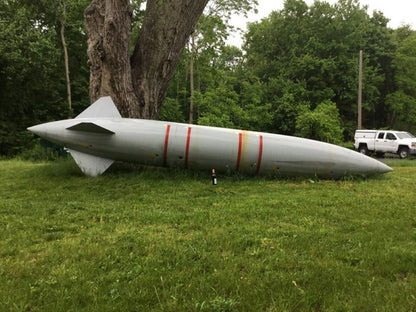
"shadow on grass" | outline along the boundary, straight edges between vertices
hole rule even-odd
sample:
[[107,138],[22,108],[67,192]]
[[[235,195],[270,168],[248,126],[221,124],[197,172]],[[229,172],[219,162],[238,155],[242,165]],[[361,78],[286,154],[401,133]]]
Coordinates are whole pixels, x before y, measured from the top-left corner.
[[[205,183],[211,180],[211,171],[205,170],[155,167],[123,162],[116,162],[101,176],[104,178],[131,178],[144,179],[158,181],[162,180],[175,182],[192,181],[200,181]],[[370,179],[372,180],[383,179],[388,175],[378,174],[368,176],[357,174],[347,174],[339,178],[321,178],[318,176],[283,176],[278,173],[272,172],[260,175],[256,175],[230,171],[217,173],[218,181],[238,182],[243,181],[247,182],[254,181],[274,181],[305,182],[316,183],[320,181],[338,181],[361,182]],[[39,175],[56,178],[61,178],[76,177],[88,179],[95,179],[84,175],[74,161],[70,158],[60,158],[56,160],[43,162],[32,168],[30,176],[35,176]],[[409,161],[405,161],[401,164],[399,159],[391,165],[389,162],[388,165],[400,167],[415,166],[416,162]]]
[[33,168],[32,174],[40,175],[57,178],[80,177],[84,176],[84,175],[72,159],[60,159],[56,160],[47,162],[39,163],[39,165]]

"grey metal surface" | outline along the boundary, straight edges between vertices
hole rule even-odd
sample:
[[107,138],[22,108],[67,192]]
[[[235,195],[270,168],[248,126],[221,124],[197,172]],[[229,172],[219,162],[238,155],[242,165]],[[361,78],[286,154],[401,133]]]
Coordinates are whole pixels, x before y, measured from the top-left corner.
[[90,176],[96,176],[103,173],[114,160],[140,163],[146,165],[191,168],[210,170],[214,168],[218,171],[237,171],[254,174],[273,172],[277,175],[288,176],[305,176],[338,177],[348,174],[369,174],[389,172],[393,170],[383,163],[354,151],[327,143],[290,136],[232,129],[202,126],[160,121],[122,118],[109,97],[105,97],[97,101],[74,119],[64,120],[42,124],[28,128],[28,130],[48,140],[67,147],[83,172]]

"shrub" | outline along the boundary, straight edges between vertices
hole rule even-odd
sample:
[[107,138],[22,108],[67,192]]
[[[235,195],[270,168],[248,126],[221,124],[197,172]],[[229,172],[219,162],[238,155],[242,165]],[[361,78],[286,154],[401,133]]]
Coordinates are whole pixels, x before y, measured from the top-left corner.
[[341,122],[338,110],[335,104],[328,100],[319,104],[313,111],[306,109],[298,115],[296,122],[296,135],[316,140],[339,144],[342,140],[342,136],[343,130],[341,126]]

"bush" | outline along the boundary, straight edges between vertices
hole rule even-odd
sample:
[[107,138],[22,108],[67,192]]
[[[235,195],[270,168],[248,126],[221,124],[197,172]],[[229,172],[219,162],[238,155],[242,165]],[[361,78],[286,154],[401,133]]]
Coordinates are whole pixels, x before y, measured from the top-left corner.
[[335,104],[328,100],[321,103],[312,111],[307,109],[299,114],[296,121],[296,135],[307,138],[337,144],[342,142],[343,135],[343,130],[341,126],[341,122],[338,110]]
[[42,139],[37,139],[33,147],[24,151],[19,154],[19,158],[24,160],[37,161],[49,161],[56,160],[62,158],[66,158],[68,154],[66,150],[62,147]]

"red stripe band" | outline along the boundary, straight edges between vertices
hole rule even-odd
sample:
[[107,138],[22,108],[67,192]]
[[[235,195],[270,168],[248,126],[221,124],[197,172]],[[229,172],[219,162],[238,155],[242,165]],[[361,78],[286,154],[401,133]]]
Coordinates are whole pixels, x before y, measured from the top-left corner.
[[188,167],[189,152],[190,142],[192,128],[190,127],[188,127],[187,138],[186,143],[185,160],[185,165],[184,163],[185,169]]
[[257,174],[259,173],[261,165],[263,150],[263,137],[261,134],[259,137],[259,151],[257,164],[256,173]]
[[242,141],[243,137],[242,133],[239,133],[239,140],[238,151],[236,167],[236,171],[239,171],[241,157],[242,149]]
[[167,125],[166,133],[165,136],[164,149],[163,162],[163,166],[166,166],[167,164],[167,153],[168,147],[169,135],[171,126],[169,125]]

